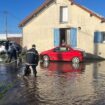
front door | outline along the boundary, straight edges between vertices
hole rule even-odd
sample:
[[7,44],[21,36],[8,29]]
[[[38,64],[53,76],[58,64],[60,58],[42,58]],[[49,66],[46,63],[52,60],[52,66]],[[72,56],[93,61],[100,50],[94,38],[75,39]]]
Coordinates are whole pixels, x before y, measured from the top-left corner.
[[72,47],[76,47],[77,45],[77,29],[75,28],[62,28],[58,29],[54,29],[54,45],[55,47],[58,46],[64,45],[68,45]]
[[66,46],[67,42],[67,29],[63,28],[61,28],[60,31],[60,45],[61,45],[65,44]]

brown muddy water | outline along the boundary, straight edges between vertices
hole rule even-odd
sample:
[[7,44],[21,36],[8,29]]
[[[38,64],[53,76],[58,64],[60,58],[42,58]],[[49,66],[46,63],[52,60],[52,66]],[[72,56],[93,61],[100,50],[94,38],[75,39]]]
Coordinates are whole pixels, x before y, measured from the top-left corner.
[[0,105],[105,105],[105,61],[101,61],[103,62],[96,62],[76,64],[72,64],[68,62],[49,62],[51,63],[45,62],[40,64],[37,68],[38,73],[36,78],[31,74],[32,75],[26,78],[23,78],[24,70],[24,65],[21,65],[23,66],[17,68],[14,64],[12,65],[8,65],[0,64]]

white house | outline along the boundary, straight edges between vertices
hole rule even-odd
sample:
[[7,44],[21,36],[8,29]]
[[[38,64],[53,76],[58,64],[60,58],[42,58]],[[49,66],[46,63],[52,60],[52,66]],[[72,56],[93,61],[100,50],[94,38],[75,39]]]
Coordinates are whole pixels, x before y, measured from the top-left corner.
[[50,49],[50,48],[61,45],[62,42],[64,41],[66,44],[71,46],[72,47],[80,48],[86,51],[100,56],[105,57],[105,20],[103,17],[87,8],[76,3],[71,0],[46,0],[42,5],[27,17],[21,22],[19,26],[23,28],[23,46],[27,46],[29,49],[33,43],[36,44],[38,51],[40,52],[44,50]]

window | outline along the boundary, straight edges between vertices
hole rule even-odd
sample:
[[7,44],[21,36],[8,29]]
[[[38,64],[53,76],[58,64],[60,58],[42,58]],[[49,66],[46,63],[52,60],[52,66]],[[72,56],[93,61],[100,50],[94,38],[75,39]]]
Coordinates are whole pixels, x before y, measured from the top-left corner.
[[96,33],[95,31],[94,39],[94,43],[105,43],[105,32],[101,32],[97,31]]
[[60,47],[60,51],[67,51],[67,48],[65,47]]
[[60,9],[60,22],[64,23],[67,22],[68,22],[68,7],[66,6],[61,6]]
[[54,51],[59,52],[64,52],[69,51],[69,48],[65,47],[57,47],[59,48],[55,48]]
[[102,38],[102,43],[105,43],[105,32],[101,32]]

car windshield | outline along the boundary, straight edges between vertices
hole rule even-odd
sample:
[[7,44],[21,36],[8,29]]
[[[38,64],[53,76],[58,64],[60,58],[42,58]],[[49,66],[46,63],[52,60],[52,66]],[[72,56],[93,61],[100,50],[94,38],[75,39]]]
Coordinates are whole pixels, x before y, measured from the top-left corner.
[[65,47],[58,47],[53,50],[57,52],[62,52],[69,51],[69,48]]

